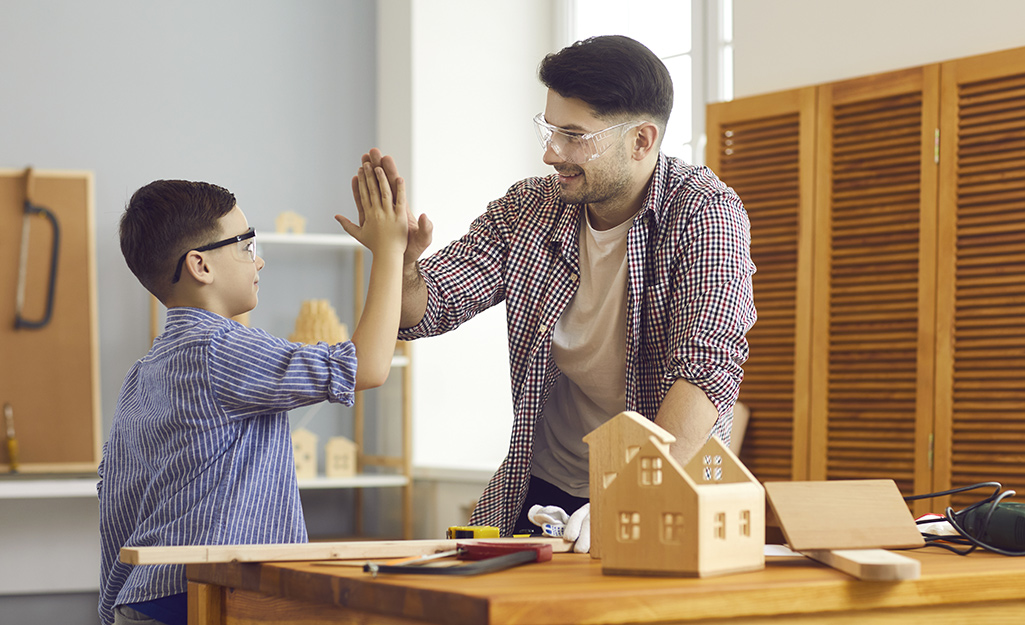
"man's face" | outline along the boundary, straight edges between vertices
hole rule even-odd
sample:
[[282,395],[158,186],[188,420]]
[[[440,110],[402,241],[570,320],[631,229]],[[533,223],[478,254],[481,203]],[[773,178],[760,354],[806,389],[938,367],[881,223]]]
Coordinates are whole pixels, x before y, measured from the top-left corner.
[[[598,204],[614,201],[626,195],[631,185],[632,173],[628,148],[632,135],[628,133],[620,138],[618,133],[609,149],[598,158],[582,164],[571,163],[560,157],[550,145],[542,156],[545,163],[554,167],[558,173],[562,200],[572,204]],[[610,120],[597,117],[585,102],[576,98],[565,98],[549,89],[544,115],[546,122],[568,133],[585,134],[600,131],[623,120]]]

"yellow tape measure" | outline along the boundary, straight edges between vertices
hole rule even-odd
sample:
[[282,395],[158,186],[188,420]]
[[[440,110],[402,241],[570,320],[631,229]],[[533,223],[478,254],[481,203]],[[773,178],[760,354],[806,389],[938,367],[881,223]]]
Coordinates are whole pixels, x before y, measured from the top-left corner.
[[497,538],[501,536],[498,527],[487,526],[450,526],[447,531],[447,539],[493,538]]

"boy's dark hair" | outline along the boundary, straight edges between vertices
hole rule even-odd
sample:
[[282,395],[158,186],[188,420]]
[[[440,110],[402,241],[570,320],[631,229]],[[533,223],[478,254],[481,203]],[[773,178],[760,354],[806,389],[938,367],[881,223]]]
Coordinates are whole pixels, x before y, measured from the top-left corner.
[[218,220],[233,209],[236,203],[234,195],[222,187],[208,183],[177,180],[159,180],[142,187],[133,194],[120,221],[119,231],[121,250],[128,266],[146,289],[163,302],[171,290],[173,273],[179,258],[190,250],[215,241],[221,235]]
[[593,37],[575,43],[544,58],[539,66],[538,75],[543,84],[565,98],[577,98],[585,102],[601,117],[614,117],[622,115],[635,115],[658,125],[663,136],[673,105],[673,86],[670,74],[661,60],[644,45],[629,37],[614,35]]

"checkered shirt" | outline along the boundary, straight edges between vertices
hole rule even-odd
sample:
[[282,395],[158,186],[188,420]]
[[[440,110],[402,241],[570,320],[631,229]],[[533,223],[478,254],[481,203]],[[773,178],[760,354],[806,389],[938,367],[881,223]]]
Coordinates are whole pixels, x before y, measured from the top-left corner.
[[[745,336],[756,320],[751,279],[755,267],[750,257],[750,223],[740,198],[709,170],[660,154],[644,203],[628,235],[626,407],[653,420],[668,389],[679,377],[702,389],[720,413],[711,433],[729,444],[733,409],[749,350]],[[556,175],[519,181],[472,223],[468,233],[420,263],[428,295],[426,313],[418,325],[400,331],[400,338],[407,340],[446,333],[489,307],[506,302],[514,423],[509,451],[479,501],[469,523],[496,526],[509,535],[527,492],[535,426],[559,372],[551,355],[552,330],[577,290],[579,274],[579,234],[581,205],[566,204],[561,198]]]

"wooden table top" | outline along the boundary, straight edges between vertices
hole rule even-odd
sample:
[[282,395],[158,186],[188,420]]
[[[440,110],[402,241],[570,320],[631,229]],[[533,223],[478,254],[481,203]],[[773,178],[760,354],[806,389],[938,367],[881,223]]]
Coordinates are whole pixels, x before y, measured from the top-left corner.
[[944,551],[928,549],[903,553],[922,562],[921,579],[897,582],[865,582],[804,558],[768,558],[765,570],[710,578],[603,576],[600,562],[579,554],[556,554],[551,562],[533,564],[475,577],[408,575],[381,575],[374,579],[357,567],[328,562],[189,564],[189,580],[247,591],[303,604],[317,604],[328,610],[332,605],[381,616],[380,623],[395,619],[422,619],[428,622],[459,624],[513,624],[686,622],[720,618],[798,615],[901,608],[934,609],[939,607],[991,603],[1025,613],[1025,558],[1013,558],[980,551],[964,557]]

